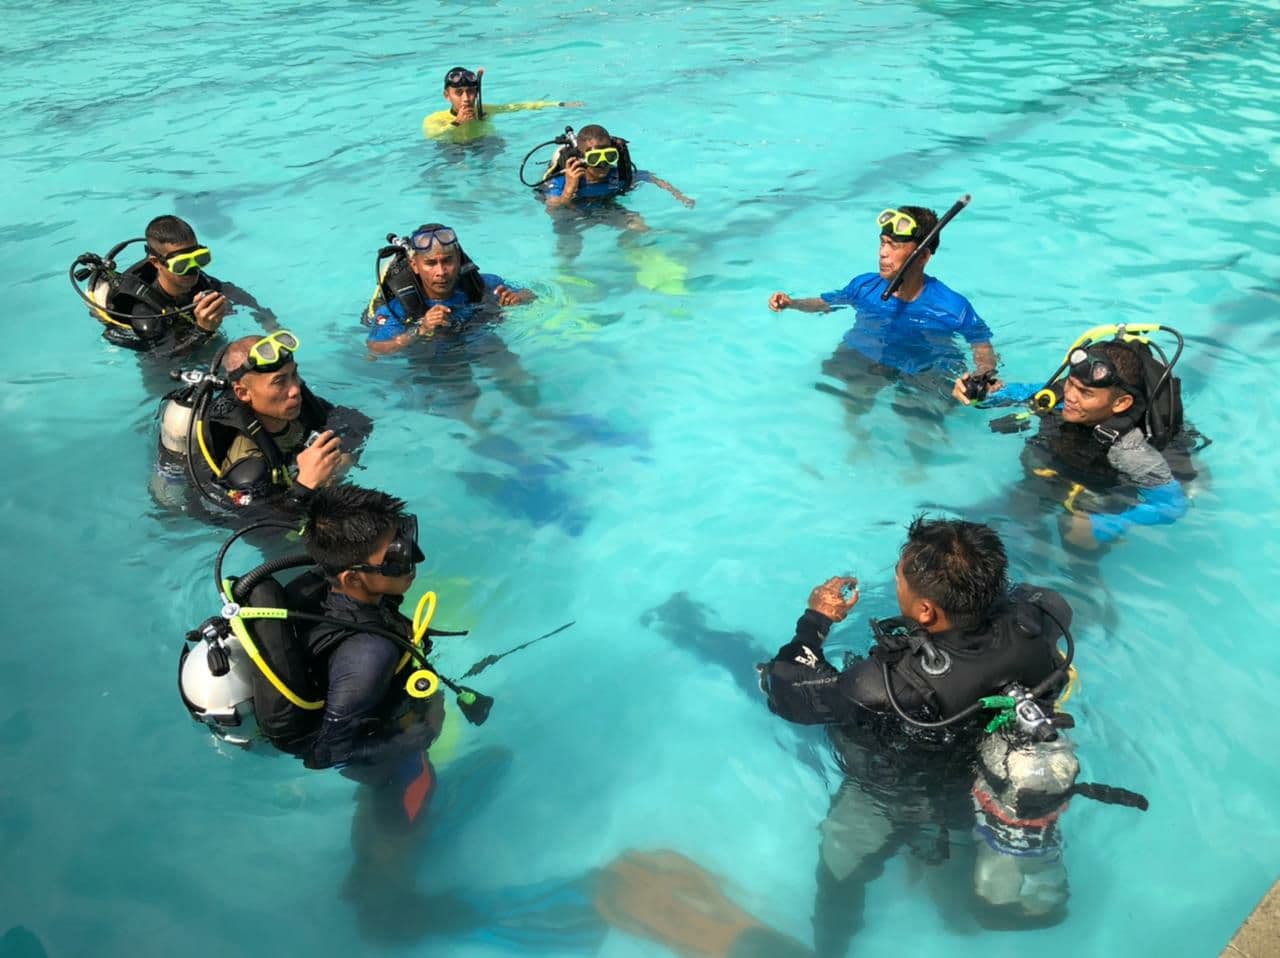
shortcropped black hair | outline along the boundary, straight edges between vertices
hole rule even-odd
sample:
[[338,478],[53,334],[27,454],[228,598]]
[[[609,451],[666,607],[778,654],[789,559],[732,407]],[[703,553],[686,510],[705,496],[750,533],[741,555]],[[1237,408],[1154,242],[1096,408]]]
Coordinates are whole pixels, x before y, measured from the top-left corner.
[[1119,379],[1134,392],[1141,393],[1143,385],[1143,374],[1141,361],[1132,347],[1118,340],[1104,342],[1100,347],[1102,352],[1114,368]]
[[[935,210],[919,206],[905,205],[896,208],[901,212],[909,214],[917,222],[917,234],[911,238],[917,243],[934,228],[939,220]],[[940,245],[940,233],[929,243],[928,248],[931,253],[936,253]]]
[[170,215],[161,215],[149,222],[145,231],[146,244],[151,251],[161,246],[193,246],[197,241],[195,232],[187,222],[176,216]]
[[578,141],[586,140],[595,141],[601,141],[607,143],[612,143],[612,137],[606,128],[597,124],[590,124],[583,127],[577,131],[576,137]]
[[902,575],[913,592],[935,603],[956,628],[973,628],[986,621],[992,609],[1008,590],[1007,574],[1008,564],[1004,545],[995,531],[985,524],[956,520],[931,519],[920,514],[910,524],[900,555]]
[[341,571],[366,562],[376,550],[380,541],[397,528],[397,521],[404,510],[405,502],[379,490],[367,489],[349,483],[316,488],[308,501],[302,542],[309,556],[328,573],[335,576]]

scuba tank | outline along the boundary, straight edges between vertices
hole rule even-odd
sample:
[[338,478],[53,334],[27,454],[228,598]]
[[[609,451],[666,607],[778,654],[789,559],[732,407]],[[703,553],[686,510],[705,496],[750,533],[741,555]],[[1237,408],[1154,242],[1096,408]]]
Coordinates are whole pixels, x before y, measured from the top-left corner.
[[253,665],[247,653],[234,635],[220,636],[214,633],[214,626],[208,624],[187,636],[200,635],[191,648],[184,647],[179,662],[179,689],[181,697],[193,719],[206,725],[214,738],[247,750],[266,741],[259,731],[254,710]]
[[387,245],[379,249],[375,262],[375,269],[377,280],[377,291],[363,320],[366,325],[371,325],[379,300],[383,303],[398,301],[403,309],[406,317],[416,319],[427,311],[426,299],[419,281],[410,264],[411,249],[408,240],[392,232],[386,236]]

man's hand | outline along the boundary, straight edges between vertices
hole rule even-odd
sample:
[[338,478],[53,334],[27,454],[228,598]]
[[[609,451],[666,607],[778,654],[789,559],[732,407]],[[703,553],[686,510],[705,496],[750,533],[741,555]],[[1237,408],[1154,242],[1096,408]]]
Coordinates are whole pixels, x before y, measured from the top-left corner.
[[[860,595],[857,589],[857,578],[836,576],[813,589],[808,599],[808,608],[818,612],[835,622],[843,621],[859,600]],[[845,598],[846,592],[849,597]]]
[[202,329],[208,332],[214,332],[218,330],[224,318],[230,311],[230,305],[227,299],[222,293],[211,290],[204,290],[197,293],[193,299],[193,311],[196,324]]
[[512,291],[504,285],[499,285],[493,290],[500,306],[513,306],[527,303],[533,300],[534,294],[529,290]]
[[297,454],[296,461],[298,469],[297,483],[309,489],[315,489],[326,484],[332,479],[342,460],[341,439],[331,430],[326,430],[319,435],[311,445]]
[[1080,513],[1073,513],[1067,517],[1062,532],[1063,541],[1078,548],[1089,550],[1097,549],[1100,544],[1094,536],[1091,523],[1087,515]]
[[769,298],[768,303],[769,307],[772,311],[779,312],[791,307],[792,303],[792,299],[787,293],[779,291],[772,294]]
[[564,195],[569,195],[576,192],[586,172],[587,167],[581,157],[573,156],[566,163],[564,172],[565,180]]
[[457,109],[454,120],[455,124],[459,124],[472,121],[476,119],[476,114],[474,106],[469,104],[464,104]]
[[428,310],[418,325],[417,332],[419,336],[431,337],[437,329],[450,325],[452,312],[449,307],[442,305],[436,305]]
[[[971,405],[975,400],[970,399],[967,394],[967,390],[972,374],[966,372],[957,379],[953,385],[952,396],[964,405]],[[1003,389],[1005,384],[997,378],[987,386],[987,395],[998,392]]]

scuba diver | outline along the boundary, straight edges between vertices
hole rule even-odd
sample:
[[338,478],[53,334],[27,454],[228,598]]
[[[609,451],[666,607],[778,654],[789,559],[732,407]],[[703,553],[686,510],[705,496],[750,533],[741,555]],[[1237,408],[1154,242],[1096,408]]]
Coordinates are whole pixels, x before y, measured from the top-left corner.
[[[1086,331],[1067,351],[1066,358],[1046,383],[976,383],[965,375],[954,383],[953,395],[959,402],[989,407],[1029,401],[1030,410],[998,418],[990,424],[995,432],[1018,432],[1029,428],[1037,416],[1040,426],[1024,447],[1022,459],[1029,477],[1050,484],[1051,496],[1065,506],[1063,541],[1084,550],[1115,541],[1135,525],[1171,524],[1184,515],[1189,505],[1182,484],[1197,477],[1190,454],[1210,444],[1193,427],[1184,424],[1180,380],[1171,373],[1184,347],[1180,332],[1162,324],[1103,325]],[[1148,334],[1158,332],[1172,335],[1178,344],[1171,358]]]
[[536,407],[538,400],[536,383],[492,327],[503,321],[502,308],[530,303],[537,298],[533,291],[509,284],[499,275],[482,273],[461,246],[456,231],[437,222],[421,226],[406,238],[390,234],[387,245],[378,252],[376,267],[378,286],[362,320],[370,328],[367,339],[369,353],[378,356],[401,352],[412,346],[410,362],[426,371],[417,384],[427,388],[429,402],[444,414],[476,426],[473,413],[480,394],[471,369],[473,362],[491,370],[498,388],[521,407]]
[[[437,780],[426,751],[440,735],[445,716],[440,686],[453,690],[465,719],[478,726],[486,720],[494,700],[438,674],[430,665],[431,636],[466,634],[430,629],[436,601],[434,592],[424,593],[410,621],[399,609],[422,561],[416,516],[406,512],[403,502],[383,492],[349,485],[318,488],[307,502],[302,540],[306,553],[274,559],[236,579],[223,577],[223,561],[233,543],[254,528],[293,529],[293,523],[266,522],[238,531],[220,548],[213,572],[223,609],[188,634],[179,665],[179,691],[189,714],[220,740],[250,750],[266,745],[301,758],[309,769],[340,768],[343,775],[360,783],[353,832],[356,854],[350,887],[357,896],[369,871],[397,865],[397,885],[411,890],[415,862],[411,856],[388,858],[386,849],[407,846],[406,836],[419,834]],[[276,576],[288,569],[308,569],[283,586]],[[376,903],[357,898],[357,907],[376,907]]]
[[[894,572],[900,618],[871,621],[874,641],[866,657],[850,656],[840,672],[824,658],[823,644],[833,623],[843,621],[859,600],[856,578],[835,576],[813,590],[792,640],[758,670],[770,710],[791,722],[828,725],[845,779],[823,824],[815,918],[815,947],[820,956],[843,955],[863,921],[865,887],[903,845],[934,865],[950,857],[950,833],[974,831],[987,841],[991,855],[978,854],[972,884],[975,917],[994,925],[1043,925],[1061,919],[1068,895],[1056,821],[1071,794],[1143,808],[1146,800],[1124,790],[1075,783],[1076,759],[1056,730],[1072,725],[1069,716],[1055,713],[1055,701],[1067,686],[1075,647],[1069,631],[1072,610],[1057,592],[1027,585],[1008,586],[1003,542],[987,525],[918,517],[911,523]],[[1056,647],[1065,638],[1065,656]]]
[[174,372],[183,386],[166,396],[160,411],[160,450],[152,491],[163,504],[176,504],[173,486],[188,487],[221,512],[265,504],[296,513],[316,489],[337,480],[350,467],[373,426],[371,421],[356,410],[335,406],[316,396],[300,377],[295,359],[300,340],[289,330],[278,330],[265,337],[248,336],[232,342],[217,354],[207,371]]
[[[191,225],[174,215],[156,216],[147,226],[144,237],[127,240],[113,247],[104,257],[85,252],[70,267],[72,286],[89,307],[91,314],[104,323],[103,338],[112,344],[136,351],[170,358],[187,355],[214,338],[233,304],[245,305],[268,331],[276,328],[276,317],[245,291],[205,273],[213,258],[208,247],[200,244]],[[142,242],[146,256],[122,271],[116,269],[116,258],[128,246]]]
[[[566,260],[575,259],[583,247],[582,230],[596,223],[604,223],[629,233],[644,232],[649,228],[640,215],[611,202],[641,183],[649,182],[668,192],[688,208],[694,207],[695,201],[666,181],[645,170],[638,169],[632,161],[628,141],[611,135],[603,126],[592,124],[583,127],[576,133],[568,126],[563,135],[534,147],[524,158],[519,172],[521,183],[538,191],[555,222],[559,255]],[[533,183],[525,179],[525,167],[537,149],[553,145],[557,147],[541,179]],[[576,215],[564,215],[571,209]]]
[[[911,389],[911,402],[894,404],[903,416],[926,420],[935,434],[949,405],[946,399],[952,378],[966,363],[953,341],[957,334],[969,345],[977,379],[993,377],[996,364],[991,331],[967,299],[924,271],[939,247],[941,229],[969,203],[966,194],[940,218],[932,209],[909,205],[883,210],[876,219],[879,230],[879,272],[856,275],[844,288],[809,298],[794,298],[781,290],[770,295],[767,306],[776,312],[792,309],[808,313],[825,313],[842,306],[853,306],[856,320],[832,355],[822,363],[822,373],[842,381],[843,389],[820,383],[817,388],[845,400],[848,426],[864,441],[871,434],[856,422],[872,409],[882,389],[895,383]],[[910,445],[927,453],[930,443],[922,439]]]
[[490,134],[494,128],[488,117],[497,114],[560,107],[579,107],[586,105],[581,101],[531,101],[486,106],[482,99],[482,81],[485,70],[481,68],[473,72],[463,67],[454,67],[445,74],[443,86],[443,97],[449,104],[448,108],[428,115],[423,121],[423,133],[425,137],[445,140],[454,143],[470,142]]

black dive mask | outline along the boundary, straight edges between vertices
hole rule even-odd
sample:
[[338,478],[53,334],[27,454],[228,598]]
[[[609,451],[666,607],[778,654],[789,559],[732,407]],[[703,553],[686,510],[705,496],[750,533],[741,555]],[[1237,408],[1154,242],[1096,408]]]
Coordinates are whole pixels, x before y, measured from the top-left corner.
[[398,518],[395,537],[388,546],[382,562],[376,565],[364,563],[348,567],[353,571],[365,571],[391,578],[398,578],[412,573],[417,564],[424,561],[425,557],[418,545],[418,518],[412,514],[403,514]]

